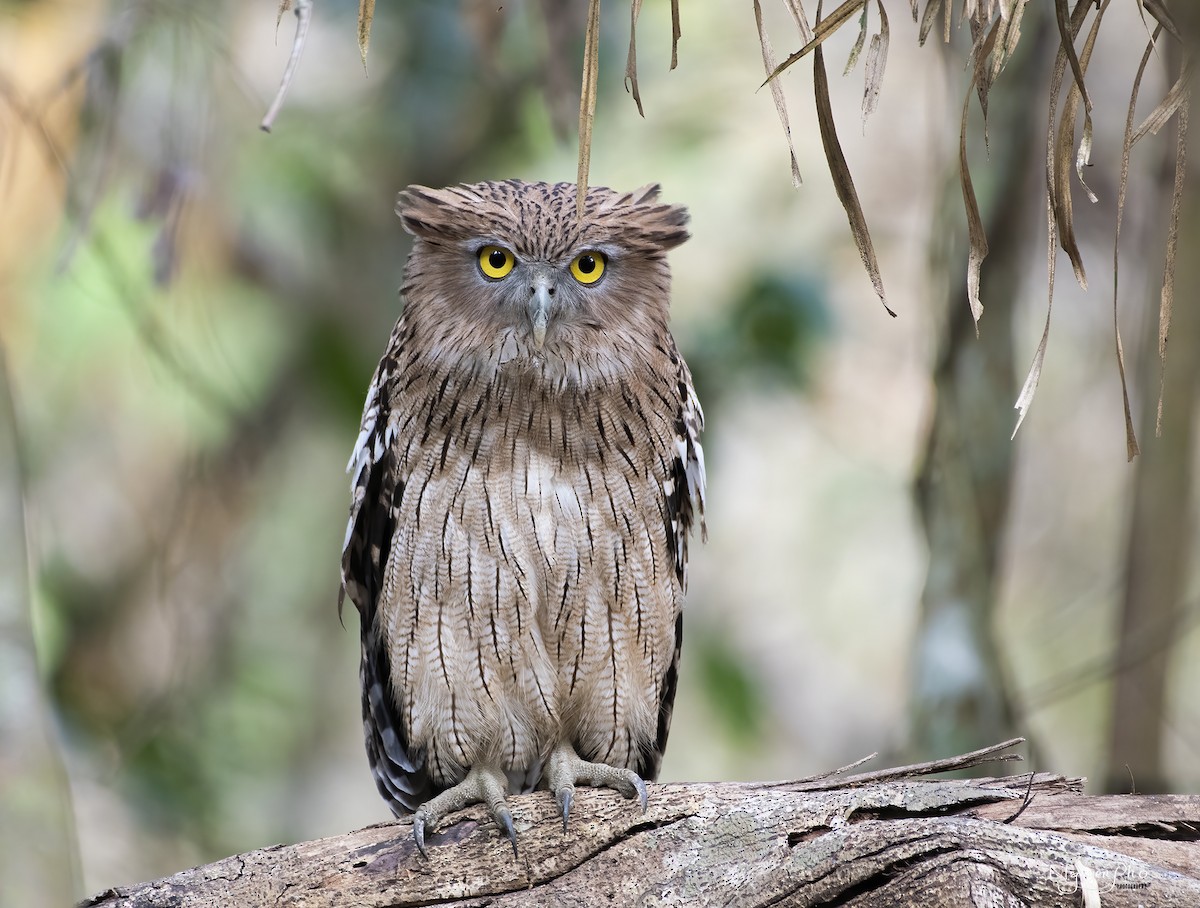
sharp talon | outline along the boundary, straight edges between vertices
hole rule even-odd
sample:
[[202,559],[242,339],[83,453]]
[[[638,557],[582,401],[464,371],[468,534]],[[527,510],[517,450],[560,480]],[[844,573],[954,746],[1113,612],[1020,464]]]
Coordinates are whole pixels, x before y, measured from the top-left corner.
[[418,849],[423,858],[428,859],[424,838],[425,830],[425,819],[422,814],[416,813],[413,819],[413,836]]
[[517,840],[511,813],[506,807],[501,807],[496,813],[496,818],[512,845],[514,858],[518,857]]
[[636,789],[639,802],[641,807],[642,813],[646,813],[648,806],[648,793],[647,788],[643,780],[638,776],[634,774],[634,785]]
[[564,833],[568,831],[568,824],[570,811],[573,801],[573,789],[569,787],[565,787],[558,790],[557,795],[557,800],[563,820],[563,829]]

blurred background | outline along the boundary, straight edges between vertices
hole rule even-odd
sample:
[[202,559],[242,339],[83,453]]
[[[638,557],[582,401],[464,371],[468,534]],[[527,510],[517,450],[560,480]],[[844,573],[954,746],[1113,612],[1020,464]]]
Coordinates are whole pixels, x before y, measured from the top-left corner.
[[[162,0],[0,0],[0,903],[57,904],[260,846],[330,835],[389,818],[366,767],[359,712],[357,615],[337,621],[338,564],[350,488],[344,473],[368,380],[401,307],[397,289],[409,242],[392,210],[403,186],[513,177],[572,182],[585,5],[573,0],[417,0],[378,7],[366,73],[356,45],[356,3],[319,3],[292,91],[270,135],[257,128],[290,55],[294,20],[275,4]],[[1090,205],[1076,185],[1076,223],[1091,290],[1079,289],[1063,256],[1039,393],[1015,441],[1013,405],[1046,320],[1044,180],[1046,103],[1058,34],[1031,10],[1017,54],[990,94],[988,149],[976,103],[967,145],[992,251],[982,270],[984,314],[977,340],[965,300],[965,221],[957,175],[959,119],[969,79],[966,28],[920,47],[906,4],[892,4],[890,55],[877,111],[862,123],[863,68],[839,75],[858,31],[853,23],[827,43],[833,108],[897,318],[885,314],[863,270],[829,177],[813,111],[811,57],[783,75],[803,185],[793,189],[750,4],[684,3],[678,70],[670,73],[670,4],[645,3],[638,26],[642,119],[622,86],[630,16],[622,4],[605,5],[591,182],[625,189],[660,181],[665,198],[690,207],[693,239],[672,254],[674,329],[708,414],[709,544],[693,550],[682,673],[664,781],[792,778],[832,769],[877,750],[889,762],[947,756],[1019,734],[1029,738],[1027,767],[1089,777],[1088,790],[1200,792],[1200,594],[1193,430],[1200,359],[1198,181],[1185,192],[1162,438],[1153,431],[1159,384],[1157,315],[1175,160],[1175,123],[1134,148],[1121,244],[1119,320],[1141,457],[1127,464],[1112,303],[1113,228],[1128,96],[1148,35],[1132,3],[1108,11],[1087,76],[1096,111]],[[1179,51],[1164,47],[1146,68],[1139,121],[1173,82]],[[766,4],[765,24],[781,57],[802,44],[785,4]]]

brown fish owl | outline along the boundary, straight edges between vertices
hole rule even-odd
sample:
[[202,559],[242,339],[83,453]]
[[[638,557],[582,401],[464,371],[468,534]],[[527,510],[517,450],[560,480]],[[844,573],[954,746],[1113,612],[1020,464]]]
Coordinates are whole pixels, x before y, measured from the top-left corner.
[[353,500],[342,562],[343,587],[361,616],[363,714],[368,756],[378,788],[395,814],[414,812],[414,837],[423,852],[425,831],[465,804],[483,801],[516,847],[506,793],[547,787],[558,800],[565,828],[576,783],[608,786],[646,805],[645,779],[656,778],[666,744],[677,680],[689,533],[703,519],[705,472],[699,438],[704,416],[668,327],[670,278],[665,253],[687,239],[685,208],[659,203],[657,185],[622,194],[603,188],[589,189],[582,219],[576,213],[576,186],[508,181],[435,189],[413,186],[400,194],[396,211],[416,240],[404,274],[404,309],[370,385],[357,444],[351,458]]

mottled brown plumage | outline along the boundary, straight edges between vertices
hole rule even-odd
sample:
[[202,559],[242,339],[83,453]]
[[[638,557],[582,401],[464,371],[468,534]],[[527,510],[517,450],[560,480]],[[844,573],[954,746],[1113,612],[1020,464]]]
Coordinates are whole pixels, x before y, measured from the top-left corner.
[[556,793],[566,822],[575,782],[591,782],[645,798],[642,780],[656,778],[668,734],[678,666],[689,532],[703,518],[704,466],[698,438],[704,418],[668,328],[669,278],[665,252],[687,239],[685,209],[659,203],[654,185],[628,194],[589,189],[583,220],[576,218],[574,185],[508,182],[435,189],[414,186],[401,193],[396,211],[416,241],[405,272],[405,308],[369,388],[359,439],[352,454],[353,500],[343,557],[343,586],[361,617],[363,712],[368,754],[379,789],[395,813],[415,811],[414,832],[422,849],[424,829],[464,803],[485,801],[512,838],[504,793],[544,785]]

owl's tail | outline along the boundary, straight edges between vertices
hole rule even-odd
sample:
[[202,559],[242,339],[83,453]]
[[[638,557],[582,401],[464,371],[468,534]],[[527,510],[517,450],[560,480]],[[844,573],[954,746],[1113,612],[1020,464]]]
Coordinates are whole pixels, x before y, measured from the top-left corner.
[[424,769],[424,755],[413,756],[408,745],[402,721],[389,689],[390,667],[386,649],[376,637],[374,628],[364,628],[360,673],[362,685],[362,710],[366,748],[370,768],[378,789],[395,816],[413,813],[421,805],[437,793]]

